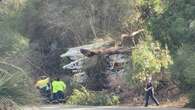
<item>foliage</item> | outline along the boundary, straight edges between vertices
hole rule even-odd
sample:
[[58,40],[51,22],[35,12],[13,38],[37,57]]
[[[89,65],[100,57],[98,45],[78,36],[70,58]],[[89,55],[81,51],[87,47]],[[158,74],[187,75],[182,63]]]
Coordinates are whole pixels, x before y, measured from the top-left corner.
[[[125,0],[121,1],[117,0],[81,0],[77,1],[71,0],[60,1],[50,0],[1,0],[0,5],[0,61],[4,61],[8,56],[9,58],[28,47],[28,42],[33,50],[31,58],[35,61],[38,66],[48,73],[60,73],[64,72],[61,67],[61,61],[59,56],[67,48],[87,43],[96,38],[107,36],[114,38],[120,34],[123,29],[120,28],[124,26],[127,32],[130,33],[139,29],[144,29],[152,33],[152,35],[143,33],[150,40],[139,38],[140,42],[136,45],[131,57],[132,63],[132,71],[129,65],[128,68],[130,71],[127,78],[137,84],[145,80],[145,76],[157,74],[164,68],[167,69],[172,62],[169,51],[173,53],[172,55],[174,64],[171,68],[172,78],[180,82],[180,86],[188,90],[195,88],[195,68],[194,64],[195,60],[195,45],[193,44],[195,40],[195,4],[194,0]],[[0,63],[0,100],[15,102],[22,104],[27,101],[32,101],[31,89],[32,85],[30,80],[24,71],[19,67],[5,63]],[[95,105],[114,105],[119,103],[119,97],[112,95],[108,95],[104,92],[99,92],[89,91],[84,88],[79,89],[74,89],[73,95],[69,99],[67,103],[70,104]],[[92,78],[88,85],[96,84],[95,87],[101,86],[108,82],[104,82],[107,76],[101,72],[105,70],[104,65],[101,63],[96,66],[91,68],[88,73],[96,73],[94,74],[87,74]],[[194,95],[192,95],[190,103],[194,104]]]
[[30,78],[27,75],[22,69],[16,66],[9,64],[1,62],[0,63],[0,94],[1,102],[7,102],[12,103],[23,104],[34,103],[34,101],[37,101],[35,89],[33,91],[33,85]]
[[119,101],[119,97],[118,96],[105,94],[104,92],[99,92],[89,91],[85,88],[83,87],[79,89],[75,89],[74,88],[73,93],[69,98],[67,101],[67,104],[85,105],[108,105],[106,106],[116,105],[120,103]]
[[[140,0],[142,5],[141,5],[140,9],[148,9],[148,11],[146,10],[141,11],[143,16],[145,13],[150,16],[145,16],[148,18],[146,23],[148,27],[149,31],[151,31],[155,40],[157,40],[162,44],[161,46],[165,48],[168,46],[168,49],[171,51],[173,59],[174,65],[171,66],[172,79],[177,81],[181,87],[187,89],[188,91],[192,89],[193,88],[195,83],[194,80],[194,57],[195,59],[194,50],[194,19],[195,17],[193,13],[195,10],[194,4],[195,4],[194,0],[166,0],[166,4],[164,1],[163,5],[148,5],[148,3],[150,4],[155,4],[151,2],[156,1],[154,0],[148,1],[144,1]],[[154,7],[156,6],[160,6],[163,10],[158,13],[154,13],[156,8]],[[193,102],[193,98],[191,98],[191,102]]]
[[[165,2],[166,1],[158,0],[138,0],[137,3],[139,7],[142,14],[142,15],[147,14],[156,15],[154,14],[159,14],[163,12],[165,7],[166,7]],[[145,15],[149,17],[151,16]]]
[[154,42],[140,42],[142,43],[138,44],[132,52],[132,56],[131,56],[133,67],[133,77],[131,77],[135,80],[141,81],[141,82],[145,80],[146,76],[152,75],[158,73],[160,73],[162,67],[166,68],[164,69],[168,68],[169,65],[172,64],[172,60],[167,49],[161,49],[159,44],[158,42],[152,43]]
[[168,0],[169,2],[167,5],[167,7],[164,12],[160,15],[151,17],[148,24],[150,29],[153,34],[155,39],[161,42],[163,47],[166,47],[164,46],[168,45],[168,47],[171,51],[173,53],[177,52],[177,49],[182,46],[183,43],[190,43],[194,42],[194,29],[193,22],[195,18],[194,14],[192,13],[195,11],[194,0],[179,0],[171,1],[173,0]]
[[195,58],[194,45],[190,45],[186,44],[182,46],[183,47],[179,49],[175,57],[174,56],[174,61],[175,61],[173,66],[171,68],[173,77],[175,78],[173,79],[177,79],[180,83],[181,87],[188,88],[188,89],[194,87],[195,85],[195,72],[194,74],[195,68],[195,62],[194,64],[195,60],[194,60]]
[[140,29],[144,29],[145,33],[144,31],[141,35],[135,37],[134,39],[138,41],[138,44],[134,46],[134,49],[132,50],[131,59],[131,64],[127,64],[125,67],[128,74],[124,76],[127,81],[128,81],[129,85],[133,87],[133,88],[137,87],[140,88],[148,75],[154,75],[158,76],[161,71],[161,70],[170,68],[169,67],[169,65],[173,63],[168,49],[166,45],[164,48],[161,48],[161,42],[157,42],[157,41],[158,40],[153,38],[157,36],[154,36],[149,27],[150,21],[153,17],[159,16],[164,13],[167,6],[168,1],[156,0],[136,0],[132,3],[135,4],[131,6],[132,8],[132,15],[128,18],[124,20],[124,26],[129,34],[135,31]]
[[[13,60],[9,62],[13,62],[14,58],[15,58],[17,53],[21,52],[28,47],[28,39],[23,36],[19,31],[20,25],[20,19],[22,11],[25,6],[26,0],[4,0],[0,2],[0,40],[0,53],[1,51],[0,57],[0,109],[5,109],[7,106],[9,110],[10,107],[17,108],[16,102],[18,104],[23,104],[34,103],[35,100],[37,100],[36,95],[35,89],[33,89],[33,85],[31,80],[25,71],[21,68],[17,66],[7,63],[5,63],[6,60],[11,59]],[[16,63],[19,63],[18,59]]]
[[[194,70],[195,72],[194,61],[195,56],[194,49],[195,48],[194,43],[195,39],[194,38],[195,29],[194,22],[195,17],[193,13],[195,10],[195,4],[194,0],[166,0],[168,1],[166,5],[167,5],[163,12],[163,13],[160,14],[152,17],[150,17],[148,24],[149,30],[153,33],[154,39],[159,41],[162,45],[162,47],[166,47],[166,45],[167,45],[172,54],[174,63],[175,64],[171,66],[172,79],[177,81],[181,87],[183,89],[188,91],[193,89],[195,84],[195,77]],[[194,103],[193,95],[192,94],[191,103],[191,104]]]
[[[5,0],[0,3],[0,26],[1,24],[0,31],[0,53],[1,51],[0,58],[0,77],[1,75],[0,82],[0,106],[4,108],[2,109],[7,109],[11,108],[15,109],[18,108],[17,104],[25,104],[34,103],[34,101],[37,101],[36,93],[33,88],[33,85],[31,80],[27,74],[23,69],[11,64],[3,62],[8,59],[12,59],[13,60],[9,62],[14,62],[14,59],[20,51],[20,55],[23,49],[24,51],[28,46],[28,39],[23,36],[19,31],[20,27],[20,19],[22,11],[22,10],[25,6],[25,4],[26,0]],[[22,61],[17,60],[17,63],[22,62]]]
[[24,6],[25,0],[5,0],[7,1],[3,1],[3,3],[0,3],[0,26],[1,24],[0,31],[0,49],[1,53],[0,57],[9,57],[9,56],[14,54],[18,52],[28,46],[28,40],[21,35],[17,30],[19,28],[18,25],[19,20],[18,20],[21,14],[21,11]]
[[[27,42],[28,44],[28,40],[22,36],[22,35],[18,33],[13,31],[14,30],[4,29],[6,28],[5,27],[1,27],[0,30],[0,36],[1,34],[0,39],[1,39],[0,44],[1,57],[8,57],[19,52],[20,51],[24,49],[26,49],[27,45],[28,46]],[[1,28],[5,28],[3,29]]]

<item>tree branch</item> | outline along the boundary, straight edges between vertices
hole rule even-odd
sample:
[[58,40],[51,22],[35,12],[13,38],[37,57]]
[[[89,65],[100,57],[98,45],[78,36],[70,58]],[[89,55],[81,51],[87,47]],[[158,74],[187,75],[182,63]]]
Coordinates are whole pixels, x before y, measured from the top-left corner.
[[124,48],[118,47],[120,48],[115,48],[111,47],[111,48],[104,49],[100,49],[96,50],[97,49],[92,50],[84,49],[80,49],[80,52],[84,55],[88,57],[91,57],[97,55],[104,55],[109,54],[107,55],[120,54],[131,53],[131,49],[129,48]]

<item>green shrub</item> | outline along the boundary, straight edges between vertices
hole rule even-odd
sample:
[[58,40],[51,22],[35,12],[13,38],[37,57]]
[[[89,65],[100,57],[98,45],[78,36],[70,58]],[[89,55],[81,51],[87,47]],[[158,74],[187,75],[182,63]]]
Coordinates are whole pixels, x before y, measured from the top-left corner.
[[195,72],[194,74],[195,68],[195,55],[194,48],[195,46],[193,45],[187,45],[185,44],[184,46],[179,49],[178,50],[177,54],[175,56],[174,61],[174,65],[171,67],[172,75],[174,79],[179,81],[180,82],[180,86],[183,88],[188,90],[189,89],[195,87]]
[[37,101],[38,101],[36,96],[36,92],[34,91],[33,86],[30,79],[26,73],[20,68],[16,66],[9,64],[1,62],[0,63],[0,106],[6,106],[7,104],[8,108],[10,105],[16,106],[16,104],[28,104],[33,103]]
[[2,2],[4,3],[0,3],[0,40],[0,53],[1,51],[0,57],[4,58],[6,57],[10,57],[10,56],[15,54],[21,51],[22,50],[26,49],[27,46],[28,48],[28,39],[26,38],[18,31],[21,26],[20,18],[22,11],[22,10],[25,6],[25,1],[27,0],[6,0]]
[[140,42],[140,44],[137,44],[135,49],[132,52],[131,58],[132,62],[132,69],[130,74],[129,72],[130,77],[126,76],[129,78],[128,81],[131,80],[137,81],[136,82],[136,84],[140,83],[141,84],[145,81],[147,76],[156,74],[160,73],[162,67],[166,69],[167,69],[170,64],[172,64],[172,60],[170,55],[168,49],[163,49],[161,48],[159,43],[157,42],[149,41],[145,41],[147,42]]
[[104,92],[99,92],[89,91],[85,88],[83,87],[79,89],[75,89],[74,88],[73,93],[69,98],[70,99],[68,99],[66,104],[77,105],[96,105],[94,106],[102,105],[107,106],[116,105],[120,103],[119,101],[119,97],[114,95],[109,95]]
[[190,101],[188,105],[186,106],[195,107],[195,95],[194,91],[195,87],[195,54],[194,49],[195,45],[184,44],[181,48],[179,48],[174,58],[174,65],[171,67],[172,79],[177,80],[175,81],[179,82],[179,85],[182,89],[183,90],[189,93],[189,91],[193,91],[189,98]]

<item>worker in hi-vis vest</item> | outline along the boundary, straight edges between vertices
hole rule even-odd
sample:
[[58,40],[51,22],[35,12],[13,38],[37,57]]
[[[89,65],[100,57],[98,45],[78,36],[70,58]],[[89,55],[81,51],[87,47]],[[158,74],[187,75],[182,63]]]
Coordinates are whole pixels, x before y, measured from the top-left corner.
[[50,88],[49,81],[50,83],[50,78],[46,76],[40,76],[40,79],[36,82],[35,86],[38,90],[39,89],[41,96],[45,97],[49,99],[50,97]]
[[53,80],[51,84],[52,87],[53,101],[59,103],[57,102],[62,102],[64,100],[65,96],[64,95],[66,88],[66,84],[61,80],[59,79],[61,78],[56,78],[58,79]]

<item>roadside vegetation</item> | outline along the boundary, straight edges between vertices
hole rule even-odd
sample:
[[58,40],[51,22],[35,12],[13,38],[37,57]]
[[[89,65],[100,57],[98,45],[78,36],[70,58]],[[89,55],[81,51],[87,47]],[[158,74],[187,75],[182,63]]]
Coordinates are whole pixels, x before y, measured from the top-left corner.
[[[117,0],[66,0],[62,1],[48,0],[0,0],[0,107],[8,106],[14,106],[18,104],[29,104],[39,102],[39,98],[33,83],[42,75],[47,75],[51,77],[61,76],[66,80],[68,87],[67,94],[69,98],[67,98],[67,104],[90,105],[116,105],[143,99],[144,89],[146,77],[152,75],[154,79],[155,87],[159,96],[160,100],[165,100],[162,96],[166,96],[167,99],[179,98],[180,94],[185,94],[189,95],[189,102],[186,106],[194,107],[195,103],[195,47],[194,43],[195,39],[195,0],[125,0],[121,1]],[[97,39],[112,39],[117,45],[121,39],[121,34],[131,35],[134,32],[141,29],[144,31],[133,37],[127,45],[123,41],[121,45],[132,49],[131,53],[127,55],[130,61],[122,67],[124,68],[122,79],[119,79],[120,73],[116,71],[107,72],[105,66],[105,60],[106,56],[98,56],[97,65],[90,65],[90,68],[86,68],[88,79],[85,83],[79,84],[79,87],[75,87],[71,84],[73,73],[61,67],[70,62],[70,59],[63,59],[59,56],[64,53],[71,47],[81,46],[86,44],[90,44]],[[113,80],[108,78],[108,75],[118,77]],[[111,45],[111,47],[116,47],[116,45]]]

